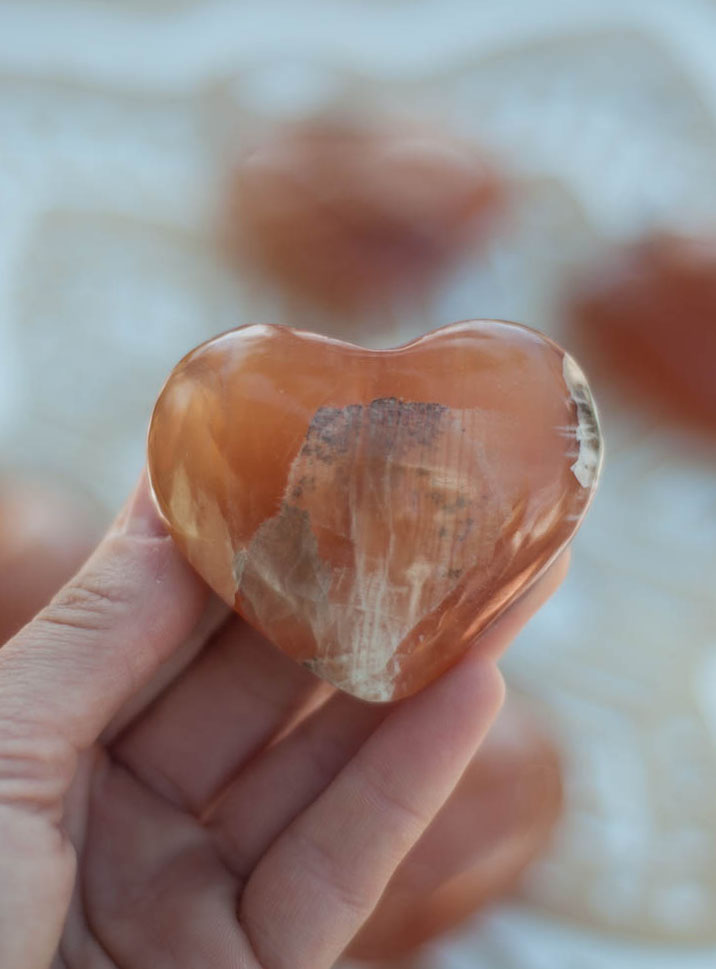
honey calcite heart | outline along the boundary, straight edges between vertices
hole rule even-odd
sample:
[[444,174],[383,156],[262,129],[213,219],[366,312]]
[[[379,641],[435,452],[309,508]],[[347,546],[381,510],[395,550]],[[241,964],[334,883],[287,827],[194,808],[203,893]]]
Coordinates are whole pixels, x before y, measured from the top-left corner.
[[543,335],[510,322],[474,321],[448,326],[394,350],[372,351],[288,328],[258,324],[231,331],[195,349],[173,370],[155,406],[149,433],[149,472],[158,507],[183,553],[214,590],[283,651],[341,689],[367,700],[387,701],[415,693],[457,661],[473,640],[537,578],[573,536],[593,495],[600,466],[601,442],[595,409],[585,379],[573,360]]

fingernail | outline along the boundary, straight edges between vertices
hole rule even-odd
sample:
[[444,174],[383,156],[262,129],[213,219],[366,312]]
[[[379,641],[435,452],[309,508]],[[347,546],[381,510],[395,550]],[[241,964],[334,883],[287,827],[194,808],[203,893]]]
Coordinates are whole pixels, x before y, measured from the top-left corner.
[[126,535],[141,537],[164,537],[167,533],[167,529],[158,512],[152,496],[146,469],[142,474],[139,482],[133,494],[117,520],[114,531]]

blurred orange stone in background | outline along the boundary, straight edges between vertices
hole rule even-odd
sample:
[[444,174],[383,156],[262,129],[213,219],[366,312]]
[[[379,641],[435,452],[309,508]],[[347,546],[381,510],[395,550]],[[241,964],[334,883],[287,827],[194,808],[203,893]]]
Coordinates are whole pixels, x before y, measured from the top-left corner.
[[369,961],[397,958],[439,934],[453,928],[483,906],[511,890],[526,867],[545,846],[562,809],[562,777],[558,752],[537,718],[522,701],[509,694],[505,707],[448,802],[398,869],[373,914],[350,947],[349,955]]
[[347,310],[366,308],[401,295],[419,296],[438,272],[452,261],[469,242],[489,232],[504,203],[506,186],[475,145],[432,127],[372,122],[361,123],[324,119],[286,126],[247,156],[235,170],[229,232],[235,251],[282,285],[286,291],[330,308]]
[[596,380],[600,378],[600,364],[605,380],[620,379],[623,387],[640,394],[670,418],[677,417],[716,431],[716,238],[691,238],[663,234],[653,236],[615,253],[608,264],[590,275],[573,294],[570,313],[594,352]]
[[214,590],[282,650],[339,688],[366,700],[387,701],[415,693],[454,664],[481,632],[539,577],[574,535],[595,491],[601,459],[601,438],[590,390],[576,363],[555,344],[529,328],[496,321],[473,321],[442,328],[395,350],[372,351],[289,328],[253,325],[229,332],[195,349],[174,369],[156,404],[149,432],[149,472],[159,508],[181,550]]
[[91,551],[100,534],[99,515],[93,506],[59,485],[8,476],[0,479],[0,643],[5,642],[37,613],[75,572]]

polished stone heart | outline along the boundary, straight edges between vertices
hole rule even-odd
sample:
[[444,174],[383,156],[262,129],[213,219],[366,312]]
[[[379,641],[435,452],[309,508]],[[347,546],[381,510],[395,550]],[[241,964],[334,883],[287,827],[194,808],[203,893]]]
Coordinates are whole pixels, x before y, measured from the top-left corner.
[[595,410],[585,379],[572,359],[541,334],[513,323],[475,321],[451,325],[394,350],[372,351],[284,327],[257,325],[231,331],[193,350],[172,372],[156,404],[149,432],[149,470],[157,505],[184,554],[209,585],[280,649],[338,687],[367,700],[392,700],[418,691],[457,661],[475,638],[541,574],[573,536],[593,495],[600,465],[601,443]]

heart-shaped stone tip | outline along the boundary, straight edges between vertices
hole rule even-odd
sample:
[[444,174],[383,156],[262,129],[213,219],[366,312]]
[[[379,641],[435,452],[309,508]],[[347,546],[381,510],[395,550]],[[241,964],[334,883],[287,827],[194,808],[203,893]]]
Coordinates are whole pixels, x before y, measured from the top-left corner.
[[373,351],[280,326],[254,325],[231,331],[196,348],[173,370],[155,406],[149,433],[149,471],[157,504],[177,544],[210,586],[281,650],[339,688],[366,700],[389,701],[417,692],[456,662],[480,633],[531,585],[573,537],[595,491],[603,449],[595,408],[585,378],[576,363],[548,338],[520,325],[494,321],[472,321],[448,326],[395,350]]

